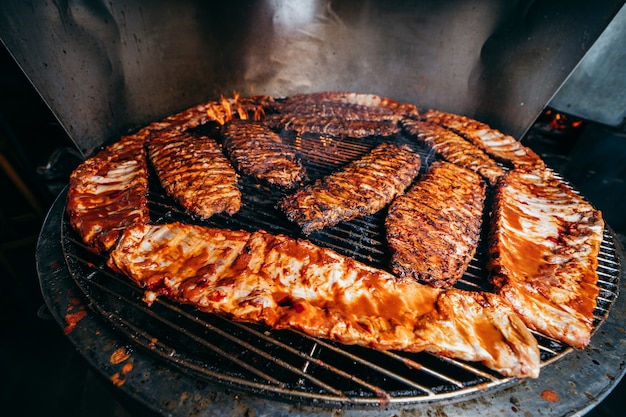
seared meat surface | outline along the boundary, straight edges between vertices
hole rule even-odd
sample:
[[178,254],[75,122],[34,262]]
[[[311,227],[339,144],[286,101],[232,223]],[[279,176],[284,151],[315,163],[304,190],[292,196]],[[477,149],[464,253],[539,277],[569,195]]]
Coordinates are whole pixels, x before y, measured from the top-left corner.
[[358,217],[376,213],[388,204],[408,187],[419,172],[421,162],[419,155],[407,145],[398,145],[382,143],[375,148],[368,154],[337,171],[281,199],[278,204],[289,220],[297,223],[305,234],[327,226],[332,226],[342,221],[348,221]]
[[522,145],[518,140],[495,129],[486,124],[465,116],[448,113],[435,110],[429,110],[421,115],[422,119],[431,123],[438,124],[455,132],[462,136],[484,151],[492,157],[501,162],[509,164],[515,167],[527,167],[543,168],[545,165],[541,158],[529,148]]
[[252,233],[177,223],[160,225],[139,225],[126,229],[122,239],[109,258],[109,266],[125,274],[146,291],[146,300],[150,302],[160,295],[194,306],[203,311],[225,315],[235,320],[262,323],[276,329],[296,329],[313,336],[385,350],[426,351],[470,361],[479,361],[504,375],[524,377],[537,377],[539,372],[539,352],[536,340],[511,309],[495,294],[438,289],[420,284],[413,280],[400,280],[390,274],[306,241],[260,231]]
[[306,178],[305,169],[288,143],[282,139],[279,135],[266,126],[258,122],[234,120],[224,126],[222,133],[224,138],[223,145],[230,159],[236,168],[242,173],[262,181],[288,189],[293,188]]
[[410,119],[405,119],[402,123],[405,130],[439,155],[445,160],[478,173],[492,186],[505,174],[505,170],[501,167],[484,152],[479,148],[452,131],[436,124]]
[[237,186],[238,176],[214,139],[204,136],[194,136],[186,132],[180,132],[175,129],[155,134],[149,142],[148,147],[149,158],[165,191],[176,200],[190,213],[204,218],[208,218],[217,213],[225,212],[231,215],[238,211],[241,205],[241,193]]
[[303,94],[291,96],[281,101],[277,101],[272,108],[276,113],[267,116],[263,121],[274,129],[283,129],[303,133],[312,133],[337,137],[343,137],[362,138],[370,136],[392,136],[400,132],[399,121],[406,116],[418,116],[417,109],[412,105],[399,103],[393,100],[375,95],[340,92],[327,92],[323,93]]
[[410,277],[434,286],[451,287],[462,277],[476,251],[480,235],[485,195],[485,187],[480,177],[473,172],[447,162],[440,161],[432,163],[427,173],[403,195],[396,198],[389,208],[385,223],[387,240],[392,253],[391,270],[400,277]]
[[493,218],[492,233],[489,244],[491,278],[499,294],[505,298],[530,328],[575,347],[584,348],[589,341],[593,323],[593,314],[599,292],[597,270],[598,262],[597,257],[603,237],[604,224],[601,214],[548,170],[513,170],[503,180],[497,191]]

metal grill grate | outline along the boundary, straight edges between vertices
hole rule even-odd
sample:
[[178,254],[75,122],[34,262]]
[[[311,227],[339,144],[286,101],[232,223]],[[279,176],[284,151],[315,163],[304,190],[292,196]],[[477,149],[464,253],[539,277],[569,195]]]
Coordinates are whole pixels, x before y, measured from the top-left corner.
[[[508,386],[517,382],[515,378],[507,378],[478,364],[445,358],[426,353],[382,352],[356,346],[345,346],[291,331],[274,331],[261,326],[239,323],[158,298],[150,308],[142,300],[142,291],[124,277],[113,273],[106,267],[104,258],[89,251],[76,237],[65,218],[62,229],[63,251],[72,277],[87,298],[92,309],[135,345],[153,353],[184,372],[222,383],[226,387],[247,391],[273,399],[302,403],[364,406],[423,402],[469,395]],[[273,233],[281,233],[301,238],[298,228],[287,222],[275,208],[275,203],[282,195],[280,191],[241,179],[241,186],[244,197],[241,211],[232,216],[218,215],[205,222],[190,217],[162,192],[156,179],[152,178],[149,199],[153,222],[179,220],[235,229],[255,230],[261,228]],[[386,268],[389,255],[385,245],[383,223],[384,213],[379,213],[310,234],[308,238],[318,245],[327,247],[376,267]],[[340,140],[322,137],[293,137],[292,143],[304,161],[312,179],[326,174],[369,151],[379,140]],[[617,297],[621,268],[612,232],[606,229],[598,268],[601,290],[595,315],[595,328],[599,327],[606,318]],[[458,287],[469,289],[489,289],[485,267],[485,248],[481,245]],[[573,351],[570,347],[536,333],[540,345],[542,367]],[[412,143],[421,154],[424,172],[435,156]],[[399,136],[393,140],[408,140]]]

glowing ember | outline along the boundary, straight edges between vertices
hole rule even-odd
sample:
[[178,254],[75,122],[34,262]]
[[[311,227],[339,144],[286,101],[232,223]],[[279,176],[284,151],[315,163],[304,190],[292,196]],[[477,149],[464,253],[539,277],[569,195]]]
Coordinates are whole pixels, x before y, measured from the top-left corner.
[[574,119],[562,113],[557,112],[552,110],[546,110],[544,115],[547,119],[547,124],[550,129],[561,130],[575,129],[583,125],[583,121],[578,119]]

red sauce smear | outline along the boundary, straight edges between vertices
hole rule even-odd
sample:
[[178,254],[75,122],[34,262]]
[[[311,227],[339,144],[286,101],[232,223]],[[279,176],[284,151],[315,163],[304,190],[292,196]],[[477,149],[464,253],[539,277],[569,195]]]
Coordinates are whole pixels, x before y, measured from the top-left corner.
[[545,389],[547,390],[542,391],[541,396],[542,399],[549,402],[558,402],[559,400],[559,395],[555,392],[551,390]]
[[64,335],[68,335],[69,334],[75,329],[78,322],[86,315],[86,310],[82,310],[75,313],[70,313],[66,314],[65,319],[65,320],[67,324],[65,328],[64,329]]

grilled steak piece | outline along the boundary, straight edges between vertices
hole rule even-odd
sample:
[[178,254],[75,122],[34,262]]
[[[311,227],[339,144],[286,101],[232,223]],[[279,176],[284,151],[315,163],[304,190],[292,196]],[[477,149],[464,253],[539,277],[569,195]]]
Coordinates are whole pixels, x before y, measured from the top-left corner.
[[208,218],[217,213],[225,212],[230,215],[238,211],[241,205],[241,193],[237,186],[238,176],[228,160],[222,153],[220,148],[214,139],[204,136],[193,136],[189,133],[170,130],[156,134],[149,140],[148,151],[149,158],[165,191],[182,205],[190,213],[204,218]]
[[333,173],[279,200],[278,205],[290,221],[297,223],[305,234],[324,227],[335,225],[341,221],[346,221],[378,212],[408,187],[419,172],[420,164],[420,156],[407,145],[397,145],[384,143],[379,145],[361,159],[351,162],[341,170]]
[[418,113],[414,105],[400,103],[390,99],[370,94],[364,94],[340,92],[324,92],[319,93],[294,95],[275,103],[271,109],[277,113],[268,115],[264,120],[266,124],[277,130],[282,129],[303,133],[310,133],[340,137],[364,138],[370,136],[392,136],[400,132],[399,121],[406,116],[417,117]]
[[489,267],[492,280],[497,289],[530,328],[575,347],[582,348],[588,344],[593,323],[593,315],[599,290],[597,283],[597,258],[603,237],[604,223],[600,212],[593,207],[548,170],[512,170],[502,181],[496,193],[492,232],[489,244]]
[[402,121],[403,128],[411,135],[414,136],[422,143],[430,148],[447,161],[468,169],[478,173],[492,186],[505,174],[505,170],[501,167],[484,152],[482,150],[454,132],[436,124],[410,119],[406,119]]
[[392,253],[391,270],[400,277],[410,277],[434,286],[450,287],[461,278],[474,255],[479,242],[485,195],[485,185],[476,173],[447,162],[438,161],[432,163],[427,173],[403,195],[396,198],[390,206],[385,221],[387,240]]
[[119,141],[108,146],[79,165],[70,175],[66,209],[70,225],[93,251],[102,252],[108,251],[115,243],[123,229],[137,222],[142,223],[149,219],[149,211],[147,206],[148,172],[144,145],[150,131],[145,129],[133,135],[125,136]]
[[234,120],[224,126],[222,133],[224,138],[223,145],[231,161],[240,172],[259,180],[288,189],[293,188],[306,178],[306,172],[293,149],[276,133],[266,126],[258,122]]
[[517,140],[513,137],[490,127],[490,126],[465,116],[442,112],[435,110],[429,110],[421,115],[422,119],[429,122],[440,125],[453,131],[462,136],[484,151],[493,158],[500,162],[506,163],[518,168],[522,167],[531,168],[543,168],[545,165],[539,156],[529,148],[524,146]]
[[470,361],[478,361],[507,376],[537,377],[539,373],[539,353],[537,341],[510,308],[496,294],[438,289],[402,279],[306,241],[260,231],[252,233],[177,223],[160,225],[139,225],[127,229],[108,261],[110,267],[125,274],[139,286],[146,289],[146,302],[152,302],[156,296],[163,295],[179,302],[190,304],[202,311],[224,315],[235,320],[266,324],[274,329],[296,329],[312,336],[326,338],[346,344],[355,344],[385,350],[425,351]]

